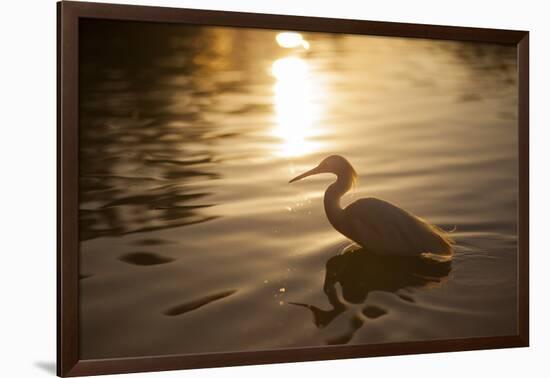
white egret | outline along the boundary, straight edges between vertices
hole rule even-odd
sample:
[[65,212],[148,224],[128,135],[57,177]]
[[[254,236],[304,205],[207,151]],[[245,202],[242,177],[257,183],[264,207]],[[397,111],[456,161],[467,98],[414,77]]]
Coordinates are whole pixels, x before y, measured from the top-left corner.
[[337,175],[337,180],[328,187],[324,196],[324,205],[327,218],[336,230],[369,251],[381,255],[408,256],[432,255],[451,256],[453,241],[444,231],[416,216],[388,202],[375,198],[361,198],[343,209],[340,204],[341,197],[352,187],[355,182],[357,175],[353,167],[344,157],[333,155],[326,158],[316,167],[292,179],[289,183],[297,181],[309,176],[322,173],[331,173]]

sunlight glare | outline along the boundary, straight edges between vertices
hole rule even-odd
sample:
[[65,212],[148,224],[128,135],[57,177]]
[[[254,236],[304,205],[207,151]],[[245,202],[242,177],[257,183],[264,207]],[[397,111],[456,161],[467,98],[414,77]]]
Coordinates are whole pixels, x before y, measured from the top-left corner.
[[301,156],[312,152],[317,148],[317,144],[310,139],[317,136],[318,132],[315,128],[316,121],[319,117],[320,105],[314,101],[314,95],[319,93],[318,88],[314,88],[309,65],[305,60],[297,57],[285,57],[275,61],[272,66],[272,74],[277,80],[274,86],[274,95],[276,122],[273,134],[282,141],[278,154],[287,157]]
[[309,42],[303,39],[302,35],[300,33],[292,32],[282,32],[277,34],[276,40],[279,45],[284,48],[295,48],[300,46],[307,50],[310,47]]

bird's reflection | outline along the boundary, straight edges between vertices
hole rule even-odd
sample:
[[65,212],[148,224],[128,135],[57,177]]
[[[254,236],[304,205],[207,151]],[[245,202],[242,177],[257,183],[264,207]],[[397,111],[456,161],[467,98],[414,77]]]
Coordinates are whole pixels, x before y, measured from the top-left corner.
[[[377,306],[367,304],[366,300],[369,294],[374,291],[392,292],[404,301],[415,302],[411,297],[400,292],[408,288],[423,287],[439,283],[448,276],[451,270],[451,260],[437,260],[424,256],[418,257],[384,256],[371,253],[362,248],[357,248],[330,258],[326,264],[326,271],[323,289],[332,308],[325,310],[310,304],[290,302],[291,304],[307,308],[312,312],[315,325],[319,328],[324,328],[342,313],[361,305],[361,311],[352,317],[349,332],[339,337],[326,341],[330,344],[338,344],[347,343],[358,329],[369,319],[374,319],[387,314],[386,310]],[[341,291],[336,289],[339,282]]]

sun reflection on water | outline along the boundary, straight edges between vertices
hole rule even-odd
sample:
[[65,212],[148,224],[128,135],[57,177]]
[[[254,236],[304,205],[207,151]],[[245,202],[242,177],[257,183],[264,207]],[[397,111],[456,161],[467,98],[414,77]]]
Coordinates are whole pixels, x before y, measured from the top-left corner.
[[282,32],[277,34],[276,40],[279,45],[284,48],[291,48],[302,47],[307,50],[310,46],[309,42],[303,39],[302,35],[300,33],[292,32]]
[[318,100],[320,92],[320,85],[311,71],[311,67],[305,59],[293,55],[275,60],[272,66],[272,74],[276,79],[274,86],[274,100],[276,125],[272,134],[281,140],[281,144],[276,152],[279,156],[292,157],[305,155],[313,152],[319,148],[319,143],[313,140],[319,133],[317,122],[320,116],[321,104]]

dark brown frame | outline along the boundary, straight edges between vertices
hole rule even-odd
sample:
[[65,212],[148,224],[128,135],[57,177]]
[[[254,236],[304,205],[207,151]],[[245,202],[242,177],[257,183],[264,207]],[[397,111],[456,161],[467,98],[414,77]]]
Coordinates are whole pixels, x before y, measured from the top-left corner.
[[[239,365],[305,361],[422,353],[443,352],[512,347],[525,347],[529,345],[529,32],[518,31],[352,20],[245,13],[91,3],[64,1],[57,3],[58,31],[57,97],[58,101],[57,122],[57,296],[57,375],[62,376],[74,376],[168,370]],[[518,91],[519,97],[518,136],[519,140],[518,283],[518,335],[366,345],[330,346],[266,351],[167,356],[92,360],[79,360],[78,307],[78,253],[79,247],[78,222],[78,28],[80,18],[92,18],[278,29],[454,40],[486,42],[514,45],[518,47]]]

